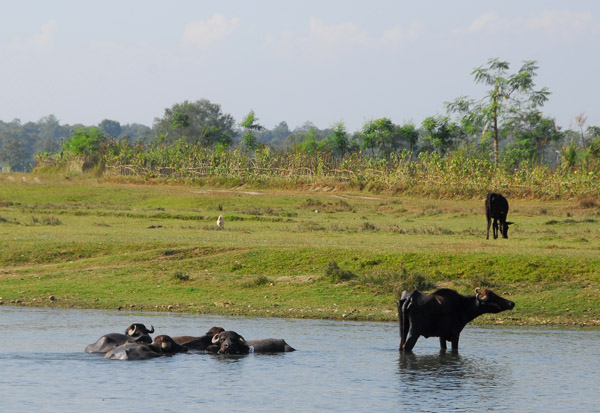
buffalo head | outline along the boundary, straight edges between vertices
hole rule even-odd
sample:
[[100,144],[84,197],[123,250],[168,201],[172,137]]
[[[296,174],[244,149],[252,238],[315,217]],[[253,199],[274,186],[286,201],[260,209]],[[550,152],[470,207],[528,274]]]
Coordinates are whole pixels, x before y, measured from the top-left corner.
[[508,233],[509,225],[513,224],[513,222],[503,222],[505,223],[500,223],[500,227],[499,229],[501,234],[503,238],[508,238]]
[[485,313],[498,313],[502,311],[514,309],[515,303],[509,300],[503,298],[499,296],[490,290],[486,289],[480,290],[478,287],[475,292],[478,305],[485,310]]
[[187,348],[176,343],[170,336],[164,335],[159,335],[154,339],[150,345],[156,351],[161,354],[172,354],[184,352],[188,352]]
[[221,327],[217,327],[215,326],[211,328],[204,334],[212,337],[217,334],[225,331],[225,329]]
[[212,339],[212,343],[218,346],[218,354],[248,354],[250,349],[244,338],[240,335],[233,331],[224,331],[214,335]]
[[148,343],[153,342],[149,334],[154,333],[154,328],[152,325],[149,331],[144,324],[138,323],[134,323],[128,327],[125,331],[125,335],[132,337],[136,342],[143,343]]

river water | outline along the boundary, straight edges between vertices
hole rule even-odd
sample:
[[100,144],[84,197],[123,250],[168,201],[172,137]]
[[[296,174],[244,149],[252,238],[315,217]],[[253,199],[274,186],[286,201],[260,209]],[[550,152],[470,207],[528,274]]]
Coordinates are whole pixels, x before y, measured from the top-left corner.
[[[442,412],[446,411],[587,412],[600,411],[600,331],[538,328],[466,327],[462,334],[458,353],[440,352],[438,338],[419,339],[413,353],[405,355],[398,352],[398,327],[396,323],[230,317],[182,314],[30,308],[2,306],[0,310],[0,411],[79,412],[188,412],[212,409],[231,411],[255,411]],[[299,351],[273,355],[224,356],[192,353],[142,361],[113,361],[84,352],[84,347],[106,333],[121,332],[134,321],[155,326],[156,334],[181,335],[201,335],[213,325],[236,331],[248,339],[283,338]]]

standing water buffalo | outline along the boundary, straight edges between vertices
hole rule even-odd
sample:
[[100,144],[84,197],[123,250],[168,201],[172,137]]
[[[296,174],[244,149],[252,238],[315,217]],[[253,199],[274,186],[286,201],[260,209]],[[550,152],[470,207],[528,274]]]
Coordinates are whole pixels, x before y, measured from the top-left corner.
[[295,351],[295,349],[290,346],[282,339],[268,339],[247,341],[240,335],[233,331],[225,331],[215,335],[212,339],[213,346],[212,350],[220,354],[235,354],[262,353],[287,352]]
[[101,337],[94,343],[87,346],[86,345],[85,352],[90,353],[105,353],[120,345],[127,343],[151,343],[152,339],[149,334],[154,333],[154,328],[152,325],[149,331],[144,324],[136,323],[131,325],[125,330],[125,334],[113,333],[108,334]]
[[424,294],[415,290],[414,292],[404,291],[397,304],[400,328],[400,351],[411,351],[420,336],[429,337],[439,337],[441,349],[446,349],[446,341],[451,341],[453,350],[458,350],[459,335],[467,323],[479,316],[486,313],[497,313],[514,308],[515,303],[505,299],[486,289],[481,290],[477,289],[475,296],[464,296],[451,289],[439,289],[430,294]]
[[[500,194],[490,193],[486,196],[485,205],[487,224],[487,232],[486,239],[489,239],[489,235],[490,225],[492,225],[493,231],[493,238],[497,239],[498,237],[499,230],[503,238],[508,238],[508,228],[513,222],[507,222],[506,219],[509,208],[508,202],[505,197]],[[493,224],[491,223],[493,218]]]
[[186,347],[190,350],[205,350],[211,345],[213,336],[221,332],[226,331],[221,327],[213,327],[204,335],[199,337],[189,336],[178,336],[172,337],[175,342]]
[[159,335],[150,343],[126,343],[115,348],[106,353],[104,357],[113,360],[140,360],[171,355],[188,351],[186,347],[180,345],[174,342],[172,338],[166,335]]

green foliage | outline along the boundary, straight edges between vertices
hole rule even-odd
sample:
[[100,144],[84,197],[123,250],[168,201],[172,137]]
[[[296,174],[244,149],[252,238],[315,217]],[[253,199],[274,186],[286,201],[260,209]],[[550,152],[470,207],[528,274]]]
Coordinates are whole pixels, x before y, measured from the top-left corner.
[[242,145],[248,152],[253,152],[257,149],[258,145],[258,140],[254,132],[264,129],[263,127],[257,123],[258,121],[253,110],[251,110],[241,123],[240,126],[242,126],[246,132],[244,134],[242,138]]
[[173,279],[177,281],[190,281],[190,276],[186,274],[181,271],[176,271],[173,276]]
[[87,157],[96,157],[100,155],[100,149],[106,142],[105,134],[99,129],[95,127],[78,127],[73,132],[70,139],[63,145],[63,150],[76,155],[83,155]]
[[435,117],[427,117],[422,123],[423,128],[428,135],[428,139],[430,140],[432,149],[444,154],[458,144],[463,135],[462,131],[459,125],[451,121],[448,117],[437,116]]
[[166,109],[163,117],[155,119],[153,128],[156,137],[160,137],[160,143],[164,145],[170,145],[183,140],[188,143],[201,145],[207,147],[212,147],[219,143],[231,145],[234,134],[233,128],[235,123],[231,115],[222,113],[220,105],[212,103],[204,98],[195,102],[184,101]]
[[419,273],[407,273],[405,269],[398,290],[399,293],[404,290],[409,291],[419,290],[420,291],[427,292],[432,290],[436,288],[435,283],[429,280],[423,275]]
[[574,142],[562,149],[561,168],[553,168],[533,162],[528,156],[531,152],[518,153],[514,160],[510,157],[522,148],[516,145],[509,149],[497,167],[489,158],[489,146],[483,145],[464,146],[444,156],[436,152],[420,152],[415,159],[411,152],[391,153],[389,160],[354,153],[340,159],[327,150],[320,150],[323,143],[308,137],[302,150],[291,152],[278,152],[266,147],[257,150],[250,158],[244,150],[209,149],[181,142],[166,148],[154,147],[147,150],[142,146],[133,146],[127,142],[111,143],[107,145],[104,156],[105,174],[109,176],[138,176],[146,179],[159,178],[199,180],[208,179],[221,185],[243,185],[294,188],[306,186],[327,186],[333,188],[353,188],[379,193],[401,193],[435,197],[466,197],[483,196],[492,189],[516,197],[534,197],[546,199],[567,198],[575,196],[581,191],[600,191],[600,162],[593,162],[581,154]]
[[122,133],[122,129],[120,123],[117,121],[105,119],[98,125],[99,129],[103,131],[105,135],[109,136],[113,139],[117,139]]
[[483,99],[475,101],[462,96],[445,105],[449,113],[458,113],[461,117],[461,122],[466,131],[472,134],[480,133],[484,137],[488,137],[493,140],[495,161],[497,164],[499,157],[499,141],[507,135],[509,130],[514,129],[515,125],[515,119],[521,118],[531,111],[535,111],[547,101],[550,93],[546,87],[535,91],[533,79],[536,75],[538,67],[535,61],[525,61],[517,73],[509,74],[509,63],[496,58],[488,59],[487,65],[478,67],[472,72],[476,83],[481,83],[490,87]]
[[388,158],[394,150],[399,147],[399,136],[396,132],[396,128],[389,118],[381,118],[365,123],[360,134],[363,141],[363,149],[370,149],[374,155],[375,150],[381,151],[384,157]]
[[351,280],[357,277],[355,274],[350,271],[342,269],[338,265],[336,261],[330,261],[325,270],[325,277],[333,283],[337,283]]
[[350,147],[348,134],[343,123],[338,123],[335,127],[329,139],[329,143],[333,151],[339,158],[343,158],[348,151]]

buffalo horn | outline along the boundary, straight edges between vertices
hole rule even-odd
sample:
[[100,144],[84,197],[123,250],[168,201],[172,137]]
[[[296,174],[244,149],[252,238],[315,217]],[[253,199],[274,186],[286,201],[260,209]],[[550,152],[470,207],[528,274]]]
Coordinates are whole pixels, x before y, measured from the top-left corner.
[[151,329],[147,331],[149,332],[147,333],[154,333],[154,331],[155,331],[153,326],[151,324]]
[[133,336],[135,334],[137,329],[137,325],[135,324],[134,323],[133,327],[128,330],[130,336]]
[[213,336],[211,340],[212,343],[215,344],[219,342],[219,334],[217,334]]

